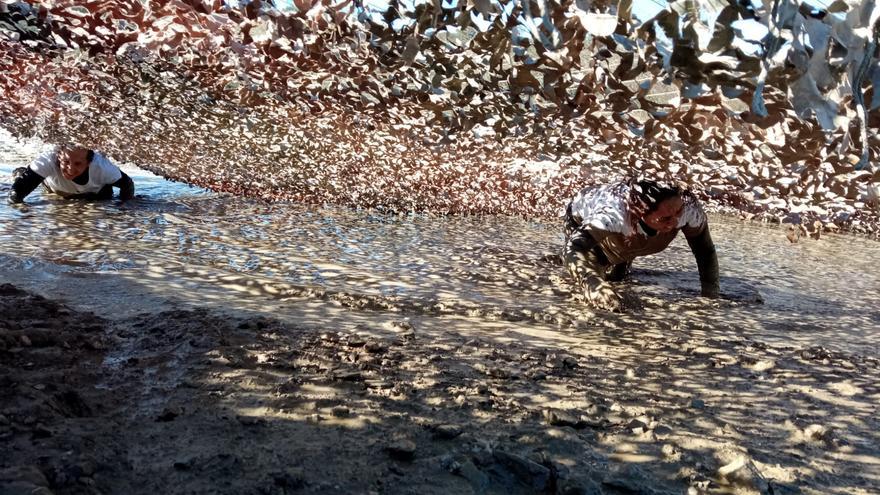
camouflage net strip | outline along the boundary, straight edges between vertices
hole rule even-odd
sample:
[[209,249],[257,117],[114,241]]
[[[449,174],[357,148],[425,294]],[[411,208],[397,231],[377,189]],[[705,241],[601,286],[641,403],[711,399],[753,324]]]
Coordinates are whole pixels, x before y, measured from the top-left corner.
[[[170,1],[4,2],[0,2],[0,125],[17,135],[83,143],[170,178],[240,195],[446,213],[498,213],[547,216],[557,214],[562,200],[587,183],[632,172],[687,181],[704,195],[743,209],[796,221],[815,219],[850,226],[876,215],[879,172],[873,164],[880,150],[877,40],[879,10],[873,2],[839,1],[824,10],[790,0],[763,3],[704,1],[671,2],[649,19],[637,19],[630,2],[392,1],[383,8],[350,1],[297,1],[282,11],[267,1],[232,7],[218,1]],[[743,35],[742,22],[765,25],[768,34],[758,43]]]

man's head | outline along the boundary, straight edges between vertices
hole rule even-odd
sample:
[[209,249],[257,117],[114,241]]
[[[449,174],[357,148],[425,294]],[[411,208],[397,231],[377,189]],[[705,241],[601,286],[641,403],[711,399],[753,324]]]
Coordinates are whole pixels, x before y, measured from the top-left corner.
[[58,163],[61,170],[62,174],[66,179],[71,180],[79,176],[88,169],[93,155],[92,151],[86,148],[79,146],[65,146],[60,149],[58,153]]
[[684,209],[684,202],[681,188],[674,186],[670,187],[664,186],[654,181],[642,180],[632,184],[642,206],[640,220],[649,227],[661,233],[667,233],[676,229]]

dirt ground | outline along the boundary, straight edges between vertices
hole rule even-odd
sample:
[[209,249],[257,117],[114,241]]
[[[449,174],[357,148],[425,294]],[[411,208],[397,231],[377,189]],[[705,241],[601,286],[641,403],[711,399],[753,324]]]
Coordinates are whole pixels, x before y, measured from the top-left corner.
[[814,347],[770,346],[742,337],[687,328],[665,329],[659,333],[611,328],[577,341],[507,338],[502,330],[479,337],[434,317],[364,318],[349,332],[330,325],[300,326],[257,313],[193,306],[154,312],[98,315],[3,284],[0,293],[0,494],[224,493],[235,494],[328,493],[557,493],[561,494],[688,493],[877,493],[880,486],[879,406],[880,363],[877,359]]

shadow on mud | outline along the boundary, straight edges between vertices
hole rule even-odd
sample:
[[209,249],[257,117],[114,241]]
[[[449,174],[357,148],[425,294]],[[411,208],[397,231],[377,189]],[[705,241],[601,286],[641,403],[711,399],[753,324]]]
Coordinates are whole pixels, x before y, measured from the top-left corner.
[[5,285],[0,290],[4,318],[0,324],[2,412],[0,430],[4,450],[17,453],[1,462],[0,489],[42,489],[63,493],[473,493],[681,493],[687,489],[797,493],[802,489],[866,494],[877,481],[869,472],[876,448],[878,360],[814,347],[771,347],[743,336],[743,329],[671,328],[647,314],[622,316],[613,326],[582,325],[570,336],[540,333],[535,322],[504,322],[475,333],[468,318],[445,316],[411,320],[387,311],[343,309],[341,315],[366,316],[352,330],[291,324],[310,315],[293,313],[276,320],[265,311],[175,310],[144,314],[110,322]]

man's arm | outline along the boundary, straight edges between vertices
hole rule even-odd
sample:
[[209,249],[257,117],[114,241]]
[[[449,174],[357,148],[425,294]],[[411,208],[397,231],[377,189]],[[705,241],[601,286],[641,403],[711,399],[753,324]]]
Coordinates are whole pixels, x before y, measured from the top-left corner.
[[708,225],[707,223],[698,235],[691,237],[686,237],[688,243],[695,257],[697,263],[701,285],[701,295],[705,297],[717,298],[720,292],[719,275],[719,269],[715,247],[710,234]]
[[125,201],[134,198],[135,188],[133,181],[125,172],[121,172],[121,177],[117,181],[112,184],[113,187],[119,188],[119,199]]
[[28,167],[17,168],[13,173],[13,182],[7,197],[7,202],[11,204],[23,202],[24,198],[32,192],[45,179]]

